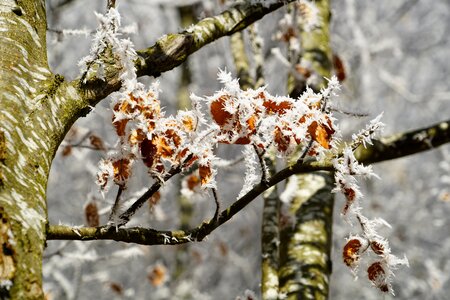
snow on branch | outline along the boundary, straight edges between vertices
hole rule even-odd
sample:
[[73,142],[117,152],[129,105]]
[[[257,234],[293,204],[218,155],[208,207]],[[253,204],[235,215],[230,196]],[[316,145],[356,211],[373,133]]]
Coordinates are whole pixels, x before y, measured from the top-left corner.
[[95,76],[100,79],[104,79],[104,73],[105,67],[104,57],[108,48],[112,51],[115,59],[120,65],[119,78],[126,89],[131,90],[135,89],[136,77],[136,69],[134,63],[137,57],[133,44],[129,39],[124,39],[120,38],[121,32],[121,17],[119,13],[115,8],[111,7],[105,15],[96,13],[99,24],[93,39],[89,55],[81,59],[79,63],[81,69],[82,77],[81,81],[83,84],[86,79],[90,78],[90,72],[93,72],[92,67],[96,64]]

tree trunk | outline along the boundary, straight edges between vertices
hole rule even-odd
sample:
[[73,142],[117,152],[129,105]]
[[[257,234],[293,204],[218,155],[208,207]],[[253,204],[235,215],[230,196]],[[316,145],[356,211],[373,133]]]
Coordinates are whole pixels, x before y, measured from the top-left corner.
[[[25,0],[21,1],[0,1],[0,51],[2,55],[0,62],[0,175],[0,240],[3,251],[0,255],[0,299],[42,299],[44,295],[42,288],[42,254],[45,246],[47,218],[46,197],[46,187],[51,163],[58,146],[74,119],[73,115],[68,108],[79,107],[80,101],[75,101],[71,104],[65,95],[71,95],[72,100],[77,97],[76,89],[65,84],[63,78],[50,72],[47,61],[45,0]],[[62,94],[61,86],[66,86]],[[67,111],[61,108],[67,106]]]

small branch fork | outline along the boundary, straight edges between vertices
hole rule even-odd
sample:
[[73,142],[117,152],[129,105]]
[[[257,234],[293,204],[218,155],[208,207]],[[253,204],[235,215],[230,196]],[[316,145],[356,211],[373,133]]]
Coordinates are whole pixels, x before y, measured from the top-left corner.
[[[189,230],[161,231],[153,229],[136,227],[132,228],[114,228],[110,226],[92,227],[73,227],[61,225],[49,225],[47,233],[47,240],[112,240],[147,245],[168,245],[181,244],[196,241],[201,241],[213,231],[229,220],[264,191],[292,175],[321,170],[333,170],[332,162],[306,161],[289,166],[267,179],[267,184],[262,182],[256,185],[246,194],[237,200],[231,205],[219,213],[219,206],[213,218]],[[433,126],[412,131],[377,141],[374,140],[374,144],[365,149],[356,152],[356,157],[360,163],[374,163],[402,157],[413,154],[433,149],[450,142],[450,120],[449,120],[432,125]],[[126,220],[125,225],[129,218],[160,188],[161,183],[157,182],[126,211],[118,217],[122,220]],[[164,178],[165,181],[181,171],[181,166],[170,170]]]
[[158,191],[163,184],[177,174],[181,172],[185,163],[189,161],[193,157],[190,154],[182,163],[177,166],[172,167],[161,180],[156,181],[143,195],[139,198],[124,212],[118,216],[117,221],[108,226],[114,226],[119,227],[125,225],[130,219],[142,206],[145,203]]

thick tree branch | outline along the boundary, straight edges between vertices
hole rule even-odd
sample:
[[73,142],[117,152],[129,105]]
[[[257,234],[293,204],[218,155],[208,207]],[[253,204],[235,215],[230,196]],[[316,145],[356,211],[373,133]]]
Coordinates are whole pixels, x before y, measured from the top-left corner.
[[266,15],[274,11],[293,0],[279,1],[270,5],[256,4],[251,4],[251,1],[237,4],[217,16],[205,18],[181,33],[167,35],[162,38],[153,46],[149,48],[138,52],[141,57],[137,64],[138,74],[143,75],[158,76],[163,72],[167,71],[179,65],[185,61],[188,56],[208,44],[224,36],[228,36],[240,31]]
[[[315,171],[324,170],[330,171],[333,169],[331,161],[324,162],[306,161],[302,164],[297,164],[285,168],[277,173],[268,180],[267,184],[261,183],[256,185],[246,194],[220,213],[216,220],[211,219],[190,230],[165,231],[143,228],[121,228],[117,229],[109,227],[85,227],[79,228],[61,225],[50,225],[47,232],[47,240],[111,240],[148,245],[171,244],[179,244],[202,240],[218,227],[225,223],[257,197],[269,188],[295,174],[303,174]],[[430,150],[450,142],[450,120],[427,127],[375,141],[373,145],[364,150],[358,149],[356,156],[361,163],[373,163],[380,162]]]
[[[138,51],[139,57],[136,62],[137,73],[140,77],[146,75],[157,77],[162,73],[171,70],[186,61],[187,57],[198,50],[212,42],[222,37],[231,35],[242,30],[251,24],[286,4],[295,0],[287,0],[265,5],[261,4],[252,4],[248,2],[237,4],[227,10],[216,16],[203,19],[183,32],[173,34],[169,34],[162,37],[151,47]],[[105,76],[106,80],[91,78],[84,84],[80,84],[79,80],[73,83],[80,86],[80,92],[88,101],[93,106],[112,92],[120,89],[120,82],[117,78],[118,70],[113,59],[108,64]]]
[[374,141],[374,144],[366,148],[360,146],[356,151],[355,155],[358,160],[366,164],[375,163],[398,158],[433,149],[450,142],[450,120],[446,120],[432,125],[430,126],[407,132],[394,135]]

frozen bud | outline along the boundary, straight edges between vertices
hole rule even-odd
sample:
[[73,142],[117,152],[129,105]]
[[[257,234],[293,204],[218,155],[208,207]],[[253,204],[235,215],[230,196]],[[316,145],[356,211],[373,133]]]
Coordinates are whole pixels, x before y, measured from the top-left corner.
[[389,286],[387,282],[386,271],[385,271],[381,262],[375,262],[369,266],[367,270],[369,280],[379,289],[383,292],[388,292],[389,290]]
[[366,250],[367,248],[367,241],[358,237],[348,240],[348,241],[344,247],[343,252],[343,258],[344,262],[348,267],[352,268],[356,268],[358,264],[360,256],[360,254]]
[[123,286],[119,283],[115,282],[111,282],[109,285],[111,290],[116,294],[119,295],[123,295]]
[[62,156],[65,157],[69,156],[72,152],[72,146],[68,145],[64,147],[62,151]]
[[372,250],[373,250],[375,254],[380,255],[380,256],[384,254],[385,250],[385,248],[382,243],[381,243],[377,241],[372,241],[370,245]]
[[158,204],[161,198],[161,193],[158,191],[156,192],[149,198],[148,202],[150,207],[152,208],[153,206]]
[[168,280],[168,276],[166,267],[163,265],[159,263],[149,268],[147,277],[150,282],[152,286],[157,287],[162,285]]

